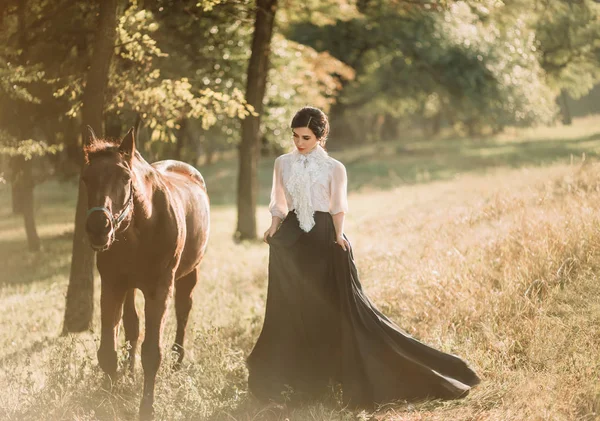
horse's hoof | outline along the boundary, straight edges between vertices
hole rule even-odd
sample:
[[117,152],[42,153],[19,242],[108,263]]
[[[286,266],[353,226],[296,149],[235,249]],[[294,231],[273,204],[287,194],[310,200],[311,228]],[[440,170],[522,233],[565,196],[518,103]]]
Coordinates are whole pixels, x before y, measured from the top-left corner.
[[172,353],[175,355],[172,355],[176,358],[171,367],[173,371],[177,371],[181,369],[184,356],[185,353],[184,348],[177,344],[174,344],[171,349]]

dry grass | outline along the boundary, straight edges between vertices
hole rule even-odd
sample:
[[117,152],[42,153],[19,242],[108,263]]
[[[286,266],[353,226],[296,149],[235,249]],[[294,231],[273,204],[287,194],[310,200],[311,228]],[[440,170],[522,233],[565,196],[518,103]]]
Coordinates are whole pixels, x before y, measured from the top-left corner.
[[[481,174],[454,175],[450,180],[402,186],[390,189],[367,188],[351,193],[347,232],[353,242],[362,282],[377,305],[410,333],[439,348],[465,357],[483,377],[484,381],[463,401],[389,405],[374,413],[356,412],[324,404],[300,407],[261,406],[247,395],[244,361],[261,327],[266,289],[267,248],[259,243],[234,244],[230,239],[236,211],[230,206],[214,207],[210,250],[202,267],[202,283],[196,291],[188,338],[188,360],[181,372],[171,373],[165,363],[159,374],[156,405],[158,418],[168,420],[476,420],[600,420],[600,284],[596,275],[600,269],[600,163],[578,162],[517,169],[500,168]],[[141,389],[141,370],[135,380],[124,378],[112,385],[106,383],[95,363],[98,332],[59,338],[67,279],[74,189],[50,184],[43,191],[38,217],[46,251],[35,255],[26,254],[20,220],[10,215],[7,200],[0,201],[0,254],[3,270],[0,276],[0,420],[117,420],[136,419]],[[174,337],[172,313],[166,331],[166,347]],[[259,211],[262,228],[268,221],[266,208]],[[6,187],[0,197],[7,198]]]

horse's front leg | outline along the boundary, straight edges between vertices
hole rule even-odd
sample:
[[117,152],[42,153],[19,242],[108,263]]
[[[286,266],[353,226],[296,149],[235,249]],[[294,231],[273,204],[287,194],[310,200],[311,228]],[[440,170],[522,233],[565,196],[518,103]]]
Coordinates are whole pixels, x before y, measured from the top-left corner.
[[167,302],[169,295],[170,288],[168,286],[157,291],[153,294],[145,294],[145,336],[141,350],[142,364],[144,372],[144,381],[143,394],[140,409],[140,420],[151,420],[154,416],[154,410],[153,406],[156,375],[162,359],[161,344],[161,338],[166,314]]
[[139,319],[135,305],[135,298],[136,290],[131,288],[126,294],[123,311],[123,323],[125,334],[125,341],[129,344],[128,357],[130,374],[134,375],[135,370],[136,352],[137,344],[139,336]]
[[116,377],[117,364],[116,340],[118,333],[118,326],[121,318],[124,299],[126,290],[117,283],[103,279],[101,283],[101,336],[100,345],[97,354],[99,364],[102,370],[114,381]]

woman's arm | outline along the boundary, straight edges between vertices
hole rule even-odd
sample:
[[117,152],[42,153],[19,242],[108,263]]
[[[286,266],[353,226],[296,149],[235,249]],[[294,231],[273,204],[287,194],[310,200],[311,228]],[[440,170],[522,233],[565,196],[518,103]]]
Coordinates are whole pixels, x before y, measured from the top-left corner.
[[281,163],[281,159],[276,159],[274,164],[273,179],[271,194],[271,200],[269,206],[269,210],[272,216],[272,220],[271,225],[267,231],[263,234],[263,241],[266,242],[268,238],[274,235],[288,212],[288,209],[283,182]]
[[343,229],[344,227],[345,212],[340,212],[338,213],[332,216],[332,217],[336,233],[336,238],[335,242],[342,247],[345,251],[350,247],[343,235],[344,233]]
[[350,247],[344,236],[344,224],[345,214],[348,210],[347,195],[347,176],[345,167],[341,163],[336,161],[336,167],[335,167],[332,175],[330,197],[330,212],[332,215],[336,233],[336,243],[340,245],[345,251]]

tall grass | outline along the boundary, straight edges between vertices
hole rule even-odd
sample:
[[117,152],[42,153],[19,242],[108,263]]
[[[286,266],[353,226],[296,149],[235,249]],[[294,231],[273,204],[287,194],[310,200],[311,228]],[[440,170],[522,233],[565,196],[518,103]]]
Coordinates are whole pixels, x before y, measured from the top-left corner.
[[[259,243],[234,243],[231,239],[236,214],[228,204],[213,207],[211,244],[201,271],[202,280],[195,293],[184,367],[173,374],[167,360],[159,372],[156,407],[158,419],[173,420],[587,420],[600,419],[600,284],[596,275],[600,269],[600,164],[577,159],[570,163],[512,169],[510,162],[497,168],[440,178],[424,184],[411,183],[395,187],[373,184],[351,193],[347,229],[354,248],[361,279],[372,300],[406,331],[432,345],[466,358],[482,376],[483,381],[465,400],[448,402],[394,403],[372,412],[355,412],[327,402],[308,406],[261,405],[248,395],[244,360],[259,332],[263,316],[266,287],[267,247]],[[45,187],[38,214],[45,251],[34,255],[26,253],[19,219],[10,215],[7,201],[0,201],[0,253],[3,270],[0,276],[0,420],[136,420],[141,391],[141,370],[110,385],[96,366],[97,332],[60,337],[67,278],[74,189],[50,184]],[[171,312],[165,334],[165,351],[174,337],[174,316]],[[269,222],[265,207],[259,211],[261,229]],[[7,190],[0,191],[1,199],[7,198]]]

